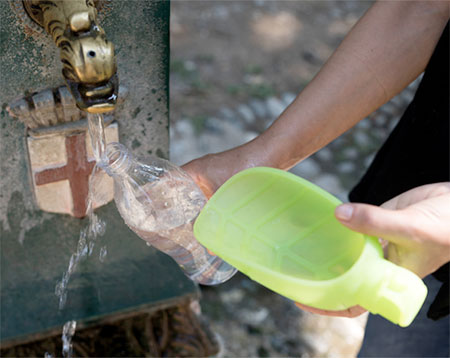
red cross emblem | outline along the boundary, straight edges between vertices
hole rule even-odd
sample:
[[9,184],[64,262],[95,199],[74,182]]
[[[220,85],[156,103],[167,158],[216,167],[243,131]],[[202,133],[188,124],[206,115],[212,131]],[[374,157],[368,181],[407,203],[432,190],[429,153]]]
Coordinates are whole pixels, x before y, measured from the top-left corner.
[[89,178],[96,161],[88,161],[85,143],[85,132],[69,136],[65,138],[65,144],[67,156],[67,164],[62,167],[44,170],[40,172],[35,173],[35,182],[38,186],[67,179],[69,180],[73,203],[73,215],[78,218],[83,218],[86,214],[86,200],[88,195],[89,185]]
[[[29,156],[33,181],[35,198],[38,206],[45,211],[69,214],[80,219],[86,215],[86,203],[89,187],[89,178],[95,163],[90,143],[90,139],[85,131],[76,133],[70,132],[65,132],[49,136],[33,137],[29,135],[27,139]],[[102,179],[102,192],[106,194],[99,198],[103,202],[94,202],[94,208],[104,205],[113,199],[113,181],[105,175],[106,179]],[[106,142],[118,141],[118,124],[114,122],[106,128]]]

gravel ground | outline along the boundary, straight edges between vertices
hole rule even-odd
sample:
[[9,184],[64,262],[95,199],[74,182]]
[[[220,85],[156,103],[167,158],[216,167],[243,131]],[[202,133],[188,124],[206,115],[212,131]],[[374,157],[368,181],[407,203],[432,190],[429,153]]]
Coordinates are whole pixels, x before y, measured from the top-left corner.
[[[249,141],[269,126],[314,76],[351,27],[372,3],[362,1],[173,1],[171,27],[171,161],[181,164],[208,153],[222,151]],[[321,317],[303,312],[295,307],[293,303],[239,274],[228,282],[220,286],[203,288],[202,309],[212,328],[220,338],[223,356],[256,357],[294,356],[311,357],[350,357],[356,355],[362,338],[366,316],[355,319]],[[293,168],[292,172],[320,186],[346,202],[349,190],[355,185],[372,160],[376,151],[396,124],[399,117],[413,96],[418,79],[403,92],[339,138]]]

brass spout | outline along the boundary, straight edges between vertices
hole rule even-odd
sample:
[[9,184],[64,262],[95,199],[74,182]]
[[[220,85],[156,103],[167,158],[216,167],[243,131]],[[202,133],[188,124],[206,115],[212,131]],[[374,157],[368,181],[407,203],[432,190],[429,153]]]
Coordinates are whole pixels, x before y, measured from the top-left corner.
[[101,113],[113,110],[116,104],[118,91],[118,78],[113,44],[106,39],[106,34],[99,24],[94,0],[23,0],[24,6],[31,18],[40,25],[52,36],[55,43],[60,49],[60,56],[63,66],[62,72],[70,91],[74,97],[77,105],[80,109],[92,113]]

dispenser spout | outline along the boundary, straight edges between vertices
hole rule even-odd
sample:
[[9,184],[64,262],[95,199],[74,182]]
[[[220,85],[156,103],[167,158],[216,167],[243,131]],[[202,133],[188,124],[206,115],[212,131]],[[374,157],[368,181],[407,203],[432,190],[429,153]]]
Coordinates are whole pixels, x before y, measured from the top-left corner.
[[60,49],[60,56],[63,67],[62,72],[70,91],[75,99],[77,106],[82,110],[92,113],[101,113],[113,110],[117,102],[118,84],[117,70],[113,44],[106,39],[105,31],[100,27],[97,16],[97,11],[94,0],[23,0],[24,5],[29,15],[51,35],[55,43]]

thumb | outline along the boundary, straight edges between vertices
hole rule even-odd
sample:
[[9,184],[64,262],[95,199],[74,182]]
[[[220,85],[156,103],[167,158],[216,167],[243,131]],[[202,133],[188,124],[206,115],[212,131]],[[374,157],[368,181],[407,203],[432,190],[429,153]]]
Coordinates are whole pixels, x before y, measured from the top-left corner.
[[337,207],[335,211],[335,216],[342,224],[355,231],[368,235],[382,238],[390,241],[396,243],[404,242],[411,234],[413,218],[411,218],[411,214],[404,210],[391,210],[372,205],[362,204],[344,204]]

